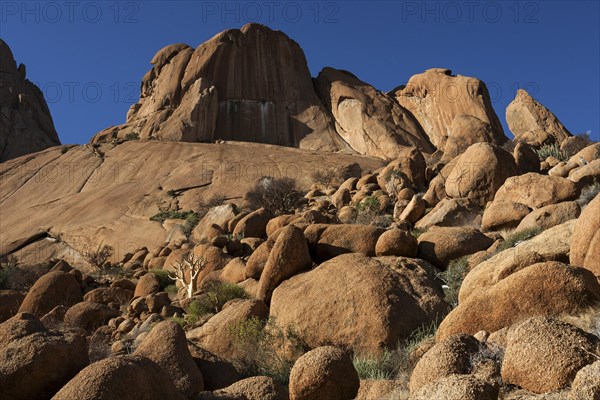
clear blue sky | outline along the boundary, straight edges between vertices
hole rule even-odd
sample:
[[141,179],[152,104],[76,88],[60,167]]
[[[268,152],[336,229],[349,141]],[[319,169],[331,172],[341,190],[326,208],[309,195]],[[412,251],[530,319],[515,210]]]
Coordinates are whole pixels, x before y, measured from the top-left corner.
[[599,1],[404,1],[262,1],[250,2],[220,1],[0,1],[0,35],[10,46],[18,63],[26,63],[29,78],[44,90],[62,143],[85,143],[96,132],[108,126],[123,123],[129,106],[138,101],[140,80],[149,69],[152,56],[165,45],[182,42],[195,47],[224,29],[240,27],[248,22],[258,22],[284,31],[304,48],[313,77],[326,65],[348,70],[384,92],[406,82],[412,75],[433,67],[450,68],[454,73],[480,78],[488,84],[496,111],[508,132],[504,118],[505,109],[519,87],[524,88],[556,114],[573,133],[591,131],[594,139],[599,141],[600,121],[600,14]]

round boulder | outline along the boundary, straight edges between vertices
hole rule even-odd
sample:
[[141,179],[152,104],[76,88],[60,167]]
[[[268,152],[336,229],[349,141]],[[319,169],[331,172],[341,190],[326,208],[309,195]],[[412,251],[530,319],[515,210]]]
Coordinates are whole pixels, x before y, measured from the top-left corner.
[[290,393],[290,400],[345,400],[355,398],[360,386],[360,380],[349,355],[340,349],[332,346],[325,346],[309,351],[298,359],[291,370],[289,387]]
[[377,241],[375,251],[377,256],[393,256],[416,257],[418,249],[417,239],[410,233],[404,230],[398,229],[391,229],[384,232]]
[[434,227],[419,236],[418,241],[418,257],[428,261],[440,268],[445,268],[451,260],[475,253],[479,251],[485,250],[493,244],[494,240],[474,228],[466,227]]
[[74,275],[60,271],[49,272],[39,278],[31,288],[20,306],[19,311],[33,314],[39,317],[43,316],[55,307],[60,305],[71,306],[84,300],[81,291],[79,283]]

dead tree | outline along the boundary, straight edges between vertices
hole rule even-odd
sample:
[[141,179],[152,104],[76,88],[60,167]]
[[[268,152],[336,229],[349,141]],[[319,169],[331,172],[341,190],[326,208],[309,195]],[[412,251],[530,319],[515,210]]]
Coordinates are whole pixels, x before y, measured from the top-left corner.
[[176,261],[172,265],[175,270],[175,275],[169,274],[170,279],[181,282],[185,289],[186,289],[187,297],[191,299],[197,288],[196,279],[198,275],[204,268],[207,263],[205,259],[201,257],[197,259],[191,250],[181,260]]

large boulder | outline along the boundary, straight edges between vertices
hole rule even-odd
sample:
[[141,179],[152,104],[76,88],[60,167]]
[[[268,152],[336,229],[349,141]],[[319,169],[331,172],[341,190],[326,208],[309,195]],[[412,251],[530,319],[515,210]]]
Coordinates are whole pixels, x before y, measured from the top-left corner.
[[406,338],[417,328],[434,320],[445,313],[446,307],[440,285],[436,279],[436,269],[423,260],[398,257],[369,258],[361,254],[345,254],[323,263],[315,269],[290,278],[276,288],[271,299],[270,315],[282,326],[291,326],[300,337],[311,347],[329,344],[350,348],[357,352],[372,353],[396,346],[399,340]]
[[312,224],[304,230],[304,234],[309,245],[310,250],[314,257],[319,260],[327,260],[342,254],[349,253],[360,253],[369,256],[375,256],[375,250],[378,239],[386,230],[370,225],[338,224],[340,225]]
[[269,302],[273,291],[281,282],[311,267],[312,263],[308,247],[302,230],[295,226],[291,225],[281,229],[279,233],[260,277],[256,296],[267,303]]
[[397,159],[402,147],[416,147],[430,154],[435,150],[422,128],[412,115],[389,96],[360,80],[349,72],[328,68],[323,69],[319,74],[316,80],[316,86],[320,96],[334,117],[338,134],[356,151],[361,154],[367,154],[389,159]]
[[531,265],[511,274],[488,288],[475,291],[446,316],[439,326],[437,337],[441,339],[457,333],[474,334],[482,330],[494,332],[530,317],[579,313],[600,302],[600,285],[593,274],[586,269],[576,268],[554,261],[550,261]]
[[570,264],[586,268],[592,271],[595,275],[600,276],[600,208],[600,195],[596,195],[596,197],[585,207],[577,221],[574,228],[570,251]]
[[546,318],[535,317],[527,320],[513,327],[508,331],[506,347],[501,371],[503,382],[517,385],[531,392],[538,393],[545,393],[563,388],[571,383],[579,370],[598,359],[593,355],[600,351],[600,339],[574,326],[558,320]]
[[230,332],[230,327],[236,324],[252,318],[266,319],[268,315],[268,310],[263,301],[251,299],[253,300],[236,300],[228,302],[221,311],[208,320],[205,324],[200,327],[187,332],[186,337],[194,344],[210,352],[219,357],[229,361],[235,361],[237,355],[235,339]]
[[323,346],[307,352],[296,361],[291,371],[289,384],[290,400],[346,400],[355,398],[359,389],[360,383],[358,374],[349,355],[340,349],[332,346]]
[[485,235],[475,228],[463,227],[434,227],[418,237],[418,257],[428,261],[440,268],[445,268],[451,260],[457,259],[489,248],[493,243],[493,239]]
[[185,397],[191,398],[204,389],[204,384],[202,375],[189,351],[185,334],[180,325],[173,321],[163,321],[153,327],[149,334],[145,337],[136,350],[134,354],[145,357],[159,365],[170,377],[177,388]]
[[128,133],[137,132],[141,139],[156,138],[163,140],[197,142],[211,142],[217,139],[264,143],[313,149],[330,150],[348,149],[349,147],[336,133],[334,123],[316,94],[304,54],[299,45],[283,33],[258,24],[248,24],[241,28],[224,31],[194,49],[184,44],[170,45],[160,50],[151,61],[153,68],[143,78],[140,100],[130,108],[124,125],[106,129],[96,134],[93,141],[109,141],[115,138],[125,138]]
[[74,275],[60,271],[54,271],[46,274],[39,278],[31,288],[20,306],[19,311],[33,314],[39,317],[41,317],[58,305],[71,306],[84,300],[83,298],[79,283]]
[[574,200],[579,196],[579,191],[575,183],[567,179],[555,176],[550,176],[533,173],[525,174],[508,178],[495,194],[494,201],[509,201],[523,204],[533,209],[537,209],[548,205],[570,200]]
[[205,390],[215,390],[225,388],[242,379],[241,374],[233,364],[188,341],[188,348],[196,364],[202,375],[204,383]]
[[380,236],[377,242],[375,251],[377,256],[393,256],[416,257],[418,250],[418,244],[416,238],[408,231],[400,229],[389,229]]
[[414,148],[402,148],[397,159],[392,161],[380,171],[376,178],[379,187],[388,191],[389,185],[394,183],[395,179],[403,187],[411,188],[416,191],[423,191],[426,187],[426,179],[425,175],[426,169],[426,162],[422,152]]
[[535,229],[545,230],[557,225],[561,224],[579,217],[581,210],[579,204],[573,201],[560,202],[562,203],[548,205],[533,211],[523,218],[515,230],[516,232]]
[[92,364],[81,371],[58,392],[51,400],[162,400],[166,399],[175,400],[183,400],[187,399],[178,390],[167,373],[155,363],[147,358],[135,355],[126,355],[122,356],[110,357]]
[[92,332],[99,327],[106,324],[112,318],[120,316],[120,312],[105,305],[97,303],[84,301],[69,308],[64,315],[64,321],[67,325],[85,330],[89,332]]
[[248,238],[249,237],[261,238],[266,236],[266,227],[272,216],[269,211],[262,208],[249,213],[237,223],[233,232],[234,237]]
[[519,89],[516,94],[515,98],[508,106],[506,110],[506,119],[510,130],[515,136],[515,141],[522,140],[530,144],[539,146],[545,142],[544,137],[537,132],[543,132],[550,136],[553,142],[560,143],[572,135],[562,123],[556,118],[554,114],[541,104],[535,100],[523,89]]
[[492,107],[488,91],[484,83],[477,79],[459,75],[454,77],[449,69],[434,68],[417,75],[412,76],[406,85],[394,93],[399,104],[411,112],[423,128],[433,144],[439,149],[444,150],[449,135],[448,130],[457,116],[473,116],[490,125],[494,143],[502,144],[507,140],[504,135],[502,126]]
[[549,229],[530,239],[523,241],[515,246],[499,252],[471,269],[462,282],[459,294],[460,303],[475,292],[492,286],[510,275],[534,264],[547,261],[558,261],[567,262],[573,228],[575,224],[573,220]]
[[101,287],[87,292],[84,296],[84,301],[93,302],[108,305],[112,303],[122,306],[127,306],[133,297],[134,291],[137,286],[129,281],[126,281],[131,283],[131,285],[127,284],[123,284],[128,288],[119,286]]
[[524,217],[528,215],[531,211],[526,205],[509,201],[494,201],[486,207],[482,217],[481,226],[482,230],[485,231],[508,229],[516,227]]
[[431,210],[415,224],[415,228],[424,229],[434,226],[466,226],[477,227],[481,226],[482,210],[480,206],[470,199],[464,198],[455,199],[449,198],[444,198]]
[[446,338],[436,344],[421,357],[412,372],[410,379],[410,392],[415,393],[422,387],[438,379],[454,374],[467,374],[471,372],[471,359],[480,350],[480,344],[478,340],[469,335],[455,335]]
[[9,46],[4,40],[0,39],[0,87],[2,87],[0,94],[0,163],[26,154],[37,152],[60,144],[50,113],[42,92],[38,87],[26,78],[26,68],[24,64],[17,65]]
[[455,198],[468,198],[483,207],[489,201],[493,199],[496,192],[504,183],[507,178],[518,174],[519,170],[512,155],[501,148],[487,143],[477,143],[469,147],[456,161],[456,164],[445,183],[445,190],[448,196]]
[[38,319],[30,314],[20,313],[0,325],[0,385],[2,398],[11,399],[33,400],[46,399],[50,398],[64,385],[89,363],[85,337],[70,333],[61,334],[46,330]]
[[484,381],[472,375],[467,375],[453,374],[435,381],[424,386],[416,393],[410,396],[410,400],[430,400],[434,399],[439,400],[498,400],[498,387],[486,381]]
[[540,170],[540,161],[538,156],[532,148],[527,143],[519,141],[515,146],[513,153],[514,158],[517,165],[521,173],[526,173],[531,172],[538,173]]
[[443,155],[440,161],[445,163],[462,154],[467,148],[476,143],[488,143],[502,145],[506,139],[501,132],[495,132],[491,124],[483,121],[477,117],[472,115],[458,115],[453,119],[448,131],[448,136],[443,151]]

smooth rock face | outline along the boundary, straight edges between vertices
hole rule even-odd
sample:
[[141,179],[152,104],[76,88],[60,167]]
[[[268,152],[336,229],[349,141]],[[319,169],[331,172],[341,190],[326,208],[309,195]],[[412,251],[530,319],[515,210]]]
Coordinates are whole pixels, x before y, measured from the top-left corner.
[[359,376],[353,365],[350,356],[340,349],[332,346],[323,346],[307,352],[296,361],[290,373],[290,400],[318,400],[322,399],[337,400],[345,400],[355,398],[360,386]]
[[505,355],[502,364],[502,378],[505,383],[515,384],[534,393],[544,393],[563,388],[571,383],[580,369],[596,360],[593,354],[600,350],[600,341],[597,337],[571,325],[558,320],[537,317],[529,319],[509,330]]
[[354,150],[361,154],[367,154],[389,159],[397,159],[400,146],[411,147],[416,147],[429,154],[435,150],[424,131],[413,116],[387,95],[378,91],[348,72],[325,67],[319,74],[316,81],[319,94],[335,119],[337,132]]
[[506,119],[510,130],[515,136],[515,141],[522,140],[530,144],[539,145],[546,141],[547,136],[537,132],[543,132],[550,136],[554,142],[559,143],[572,135],[556,117],[552,112],[532,98],[525,90],[519,89],[514,100],[508,106],[506,110]]
[[522,175],[510,177],[504,183],[497,191],[493,201],[510,201],[523,204],[533,209],[537,209],[548,205],[576,199],[579,195],[579,191],[574,182],[567,179],[555,176],[550,176],[533,173],[527,173]]
[[224,31],[194,49],[182,44],[168,46],[158,52],[152,61],[153,69],[147,73],[142,82],[142,94],[139,102],[131,107],[124,125],[99,132],[92,141],[110,141],[113,137],[124,138],[129,133],[138,133],[141,139],[156,138],[163,140],[203,142],[219,139],[256,142],[323,150],[351,149],[336,133],[333,122],[315,92],[304,54],[299,45],[283,33],[258,24],[247,24],[243,28]]
[[448,137],[443,151],[444,153],[441,162],[447,162],[461,154],[469,147],[474,144],[483,142],[498,145],[502,145],[506,139],[501,132],[495,132],[491,124],[485,122],[473,115],[457,115],[453,120],[448,132]]
[[434,279],[436,269],[422,260],[399,257],[370,258],[360,254],[344,254],[326,262],[314,269],[286,280],[275,289],[271,301],[270,316],[275,318],[281,326],[293,325],[297,334],[311,347],[327,344],[332,344],[351,348],[355,351],[367,353],[378,353],[384,348],[394,347],[401,338],[405,338],[416,328],[444,314],[447,306],[443,299],[440,285]]
[[470,115],[475,117],[491,126],[489,133],[493,135],[493,143],[501,144],[507,141],[500,122],[492,107],[488,91],[484,83],[478,79],[461,76],[452,76],[450,69],[434,68],[412,77],[405,87],[395,92],[396,98],[401,106],[410,111],[421,125],[433,144],[439,149],[444,149],[449,135],[449,131],[454,119],[458,116]]
[[493,240],[474,228],[464,227],[435,227],[420,235],[418,239],[418,257],[428,261],[440,268],[444,268],[453,260],[488,248],[492,245]]
[[425,386],[419,391],[411,396],[411,400],[430,400],[434,399],[439,400],[496,400],[498,397],[498,388],[495,386],[472,375],[467,375],[453,374],[435,381]]
[[61,145],[57,134],[47,105],[40,89],[26,78],[26,69],[24,64],[17,66],[12,53],[6,42],[0,38],[0,158],[0,162],[45,149],[49,147]]
[[[2,214],[0,221],[0,241],[3,245],[1,253],[11,253],[25,245],[20,252],[40,253],[43,249],[65,255],[69,264],[89,274],[96,271],[77,254],[107,244],[115,248],[113,262],[120,262],[124,254],[144,247],[154,249],[166,242],[180,227],[151,221],[150,217],[160,212],[159,206],[169,207],[173,199],[167,193],[171,190],[181,190],[177,200],[182,210],[192,210],[216,193],[231,198],[241,198],[262,175],[286,176],[297,180],[299,188],[306,191],[312,183],[311,173],[323,165],[341,166],[356,162],[365,170],[374,170],[384,165],[382,160],[363,156],[313,152],[298,149],[249,143],[216,144],[128,141],[117,146],[103,145],[99,148],[104,154],[104,160],[88,146],[77,146],[62,154],[59,148],[48,149],[30,156],[4,162],[0,175],[0,207]],[[48,229],[51,237],[60,237],[60,242],[48,241],[44,229]],[[23,208],[31,208],[36,210],[23,219]]]
[[600,276],[600,199],[600,195],[597,195],[585,208],[576,222],[571,243],[570,256],[570,263],[573,265],[583,267],[592,271],[595,275]]

